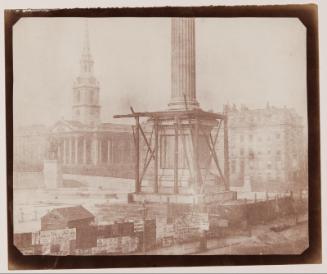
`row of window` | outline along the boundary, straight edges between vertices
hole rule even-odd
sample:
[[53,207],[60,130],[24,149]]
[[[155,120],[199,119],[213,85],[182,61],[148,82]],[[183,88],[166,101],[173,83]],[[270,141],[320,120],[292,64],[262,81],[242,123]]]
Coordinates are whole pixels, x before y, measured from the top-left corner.
[[[249,148],[248,155],[251,159],[252,156],[254,159],[255,155],[255,154],[260,155],[261,155],[264,153],[261,151],[254,152],[251,148],[250,150]],[[276,157],[277,159],[281,159],[281,152],[282,151],[278,150],[276,152]],[[240,152],[239,155],[241,156],[245,156],[244,148],[240,148]],[[272,154],[270,149],[269,148],[266,152],[266,154],[270,155]]]
[[282,177],[278,175],[273,176],[270,172],[268,172],[264,174],[259,174],[254,177],[254,179],[258,181],[263,180],[276,180],[278,181],[282,179]]
[[[247,141],[248,139],[251,143],[254,140],[254,136],[251,134],[250,133],[247,137]],[[244,142],[245,138],[245,136],[244,135],[240,135],[240,142]],[[276,133],[275,136],[276,139],[280,139],[281,138],[281,134],[280,133]],[[262,137],[259,137],[255,140],[259,142],[263,141],[263,138]],[[271,140],[271,136],[267,136],[266,140]]]
[[[260,166],[256,166],[256,168],[265,169],[269,170],[272,169],[272,165],[273,166],[271,161],[268,161],[266,164],[262,163],[260,163]],[[237,166],[236,164],[236,160],[232,160],[231,163],[231,172],[232,174],[236,173]],[[240,161],[240,172],[243,173],[244,173],[244,161]],[[282,164],[279,160],[276,164],[276,168],[280,169],[282,168]],[[248,164],[250,170],[254,170],[254,165],[250,163],[249,166]]]

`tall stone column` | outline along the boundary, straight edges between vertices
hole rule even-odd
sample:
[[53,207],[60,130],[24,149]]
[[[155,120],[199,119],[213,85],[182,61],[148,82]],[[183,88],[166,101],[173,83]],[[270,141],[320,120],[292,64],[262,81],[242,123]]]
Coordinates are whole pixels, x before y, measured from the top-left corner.
[[59,160],[60,162],[61,158],[61,145],[59,140],[58,139],[57,153],[57,160]]
[[78,159],[78,154],[79,156],[78,151],[78,141],[79,141],[78,137],[75,137],[75,164],[79,164]]
[[64,146],[63,153],[63,163],[66,164],[67,164],[67,141],[65,137],[63,140],[63,148]]
[[96,135],[93,135],[91,143],[91,157],[92,163],[93,165],[97,165],[98,163],[98,139]]
[[98,142],[98,163],[101,164],[102,162],[102,139],[99,139]]
[[68,164],[72,164],[72,144],[71,137],[68,137],[67,141],[68,145],[68,152],[69,150],[68,157]]
[[168,107],[172,110],[182,110],[199,108],[199,104],[196,99],[195,60],[195,22],[194,18],[172,18],[171,25],[171,42],[172,40],[171,48],[172,52],[171,57],[171,99]]
[[112,142],[111,139],[108,139],[107,148],[107,155],[108,153],[107,159],[107,163],[110,164],[112,163],[112,157],[113,159],[112,152],[112,148],[111,150],[112,146]]
[[87,162],[87,143],[86,143],[87,141],[85,136],[83,139],[83,164],[86,164]]

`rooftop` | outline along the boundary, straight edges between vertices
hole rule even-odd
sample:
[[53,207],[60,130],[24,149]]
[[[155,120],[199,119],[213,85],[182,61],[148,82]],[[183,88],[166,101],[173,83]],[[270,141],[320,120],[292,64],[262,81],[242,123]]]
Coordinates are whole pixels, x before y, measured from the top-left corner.
[[82,220],[80,219],[94,218],[94,215],[82,206],[77,206],[73,207],[57,208],[52,210],[47,214],[45,216],[52,214],[56,214],[61,216],[67,220],[67,221]]

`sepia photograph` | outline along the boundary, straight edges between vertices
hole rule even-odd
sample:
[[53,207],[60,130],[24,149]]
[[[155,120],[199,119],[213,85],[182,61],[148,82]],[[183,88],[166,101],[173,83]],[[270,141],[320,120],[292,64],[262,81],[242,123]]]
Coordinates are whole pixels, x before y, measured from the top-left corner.
[[310,133],[308,101],[308,31],[304,22],[295,16],[263,17],[242,17],[186,15],[154,16],[99,16],[86,10],[82,16],[46,16],[46,10],[44,16],[21,16],[12,26],[12,180],[8,185],[11,220],[12,245],[22,256],[73,257],[152,255],[301,255],[310,247],[309,232],[310,209],[309,205],[311,185],[320,185],[319,179],[309,185],[309,137]]

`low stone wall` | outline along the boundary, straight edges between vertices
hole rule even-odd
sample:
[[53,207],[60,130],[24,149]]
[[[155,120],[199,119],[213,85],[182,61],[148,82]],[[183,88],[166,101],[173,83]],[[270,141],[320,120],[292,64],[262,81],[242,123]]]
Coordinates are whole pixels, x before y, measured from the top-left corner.
[[63,165],[62,169],[63,173],[70,174],[77,174],[93,176],[113,177],[131,179],[135,177],[134,165],[130,163],[121,163],[121,164],[99,165],[96,166],[92,165],[77,165],[79,166],[71,165]]
[[111,190],[115,193],[127,193],[134,192],[135,190],[135,185],[134,180],[121,178],[117,178],[102,176],[83,175],[75,174],[63,174],[63,179],[66,180],[76,181],[81,183],[82,184],[87,187],[98,188],[102,188],[106,190]]
[[44,187],[44,179],[43,172],[13,172],[13,187],[16,188],[37,188]]

